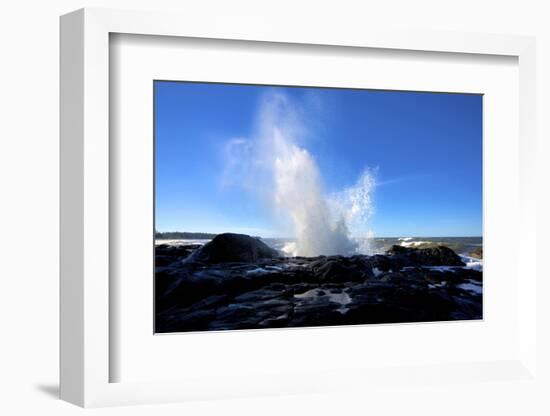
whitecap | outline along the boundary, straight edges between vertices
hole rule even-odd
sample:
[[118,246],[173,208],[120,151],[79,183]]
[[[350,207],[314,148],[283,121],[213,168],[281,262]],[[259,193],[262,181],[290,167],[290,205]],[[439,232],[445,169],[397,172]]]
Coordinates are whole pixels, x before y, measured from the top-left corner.
[[419,246],[423,244],[428,244],[431,242],[429,241],[412,241],[408,240],[406,241],[402,241],[400,244],[401,246],[406,247],[414,247]]

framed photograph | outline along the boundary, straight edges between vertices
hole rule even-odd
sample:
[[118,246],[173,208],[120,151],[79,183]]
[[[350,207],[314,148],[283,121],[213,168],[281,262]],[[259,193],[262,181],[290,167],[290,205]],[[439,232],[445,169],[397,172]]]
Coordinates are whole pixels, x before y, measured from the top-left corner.
[[536,268],[529,242],[535,241],[534,193],[534,39],[502,35],[367,31],[353,35],[318,29],[306,33],[250,22],[237,34],[229,24],[203,25],[189,17],[155,13],[86,9],[61,17],[61,398],[84,407],[291,393],[304,393],[375,388],[391,379],[405,384],[462,379],[467,382],[533,380],[536,372]]
[[482,94],[228,84],[155,80],[154,84],[155,186],[155,332],[157,333],[482,319]]

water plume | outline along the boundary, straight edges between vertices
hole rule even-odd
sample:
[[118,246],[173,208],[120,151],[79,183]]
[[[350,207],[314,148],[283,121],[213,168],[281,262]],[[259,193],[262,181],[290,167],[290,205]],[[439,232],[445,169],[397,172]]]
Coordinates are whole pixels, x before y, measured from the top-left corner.
[[[372,214],[372,195],[375,185],[375,172],[367,169],[353,186],[331,195],[326,195],[323,188],[322,175],[314,158],[303,144],[310,132],[307,128],[307,115],[304,108],[291,101],[286,95],[279,93],[271,93],[264,96],[260,106],[256,129],[257,133],[250,139],[234,139],[228,142],[227,147],[230,153],[226,166],[233,167],[224,173],[225,181],[236,182],[258,194],[268,205],[275,217],[290,224],[295,242],[287,244],[283,250],[288,256],[348,255],[368,251],[367,237],[368,231],[368,221]],[[352,237],[352,231],[361,232],[363,238],[359,239]],[[238,173],[233,168],[238,165]]]

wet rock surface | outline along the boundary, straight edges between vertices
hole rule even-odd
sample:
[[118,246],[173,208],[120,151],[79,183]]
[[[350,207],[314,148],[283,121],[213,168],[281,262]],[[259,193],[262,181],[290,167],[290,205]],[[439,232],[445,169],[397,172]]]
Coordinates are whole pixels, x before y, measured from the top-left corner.
[[268,246],[258,238],[251,237],[247,235],[242,234],[224,233],[217,236],[208,243],[196,250],[192,256],[192,260],[211,264],[233,262],[241,262],[252,263],[264,258],[275,258],[279,257],[279,253]]
[[459,256],[450,249],[442,246],[423,249],[394,246],[384,255],[329,256],[284,258],[258,239],[237,234],[222,234],[204,246],[157,246],[156,251],[155,302],[156,312],[156,332],[174,332],[360,324],[482,319],[482,272],[465,267]]

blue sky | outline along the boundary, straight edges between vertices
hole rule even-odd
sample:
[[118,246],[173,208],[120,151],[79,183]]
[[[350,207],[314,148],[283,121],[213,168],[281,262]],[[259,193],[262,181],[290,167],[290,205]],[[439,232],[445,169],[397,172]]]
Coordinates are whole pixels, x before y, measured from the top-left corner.
[[258,111],[263,96],[273,91],[284,94],[301,109],[301,116],[308,132],[300,143],[313,157],[322,175],[324,191],[329,194],[353,185],[365,168],[377,169],[377,184],[374,195],[374,214],[369,225],[376,236],[480,236],[482,232],[482,96],[478,95],[334,89],[278,87],[155,81],[156,230],[163,231],[240,232],[267,237],[277,236],[278,232],[271,214],[257,194],[236,183],[224,185],[223,173],[227,164],[224,148],[231,139],[254,136]]

